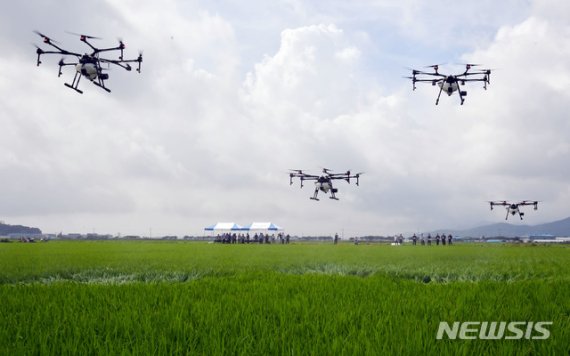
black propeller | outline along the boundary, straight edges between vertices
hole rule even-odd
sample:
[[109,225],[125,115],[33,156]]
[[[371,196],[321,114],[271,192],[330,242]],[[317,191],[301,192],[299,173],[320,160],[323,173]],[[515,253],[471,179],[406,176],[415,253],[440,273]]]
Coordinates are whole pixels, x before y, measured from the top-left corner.
[[38,35],[43,38],[43,42],[47,44],[54,43],[58,44],[59,42],[54,40],[47,36],[36,30],[32,31]]
[[81,41],[83,41],[87,39],[103,39],[99,37],[82,34],[77,33],[68,31],[66,31],[66,33],[77,36],[79,36]]

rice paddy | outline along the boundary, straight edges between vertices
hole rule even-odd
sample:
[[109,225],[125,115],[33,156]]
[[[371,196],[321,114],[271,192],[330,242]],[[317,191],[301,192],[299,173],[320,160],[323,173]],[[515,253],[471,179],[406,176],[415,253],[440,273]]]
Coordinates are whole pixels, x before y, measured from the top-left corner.
[[[442,247],[333,244],[251,245],[222,245],[192,242],[112,241],[58,241],[47,244],[0,244],[0,354],[157,354],[326,355],[509,354],[570,354],[570,248],[563,246],[458,245]],[[440,321],[551,321],[550,337],[545,340],[465,340],[435,339]]]

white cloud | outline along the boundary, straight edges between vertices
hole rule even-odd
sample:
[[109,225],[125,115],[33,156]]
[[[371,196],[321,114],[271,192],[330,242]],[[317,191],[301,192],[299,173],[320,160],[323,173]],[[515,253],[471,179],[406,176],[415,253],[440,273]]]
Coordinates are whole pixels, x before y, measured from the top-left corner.
[[[259,11],[254,16],[224,3],[130,1],[73,4],[66,16],[55,14],[52,22],[24,5],[12,5],[13,16],[0,15],[0,21],[29,34],[0,41],[12,54],[0,57],[0,67],[11,69],[0,74],[0,124],[6,134],[0,142],[0,166],[3,221],[37,225],[47,231],[74,230],[146,234],[151,226],[156,234],[197,234],[203,226],[223,220],[247,223],[256,220],[274,221],[294,233],[334,233],[344,228],[346,235],[423,230],[446,227],[467,227],[475,222],[496,220],[484,202],[489,199],[543,199],[540,210],[525,217],[530,224],[566,217],[570,188],[567,183],[570,149],[565,135],[570,129],[566,115],[570,82],[567,63],[570,57],[569,30],[564,2],[538,1],[504,12],[514,2],[449,5],[450,16],[442,20],[439,11],[447,2],[431,4],[367,1],[347,6],[335,1],[324,7],[317,3],[289,1],[260,6],[245,2],[242,8]],[[83,31],[79,25],[108,45],[119,34],[127,44],[127,56],[136,56],[138,48],[144,49],[143,73],[111,70],[110,95],[83,80],[83,96],[66,89],[62,83],[71,79],[71,71],[57,79],[57,58],[49,58],[37,69],[31,41],[33,28],[44,31],[66,44],[73,43],[63,30]],[[442,97],[439,107],[433,104],[438,91],[427,84],[412,92],[402,67],[431,62],[444,56],[495,67],[488,92],[478,85],[469,85],[465,105],[460,106],[456,97]],[[301,168],[318,172],[322,166],[339,170],[365,171],[359,187],[339,182],[339,201],[310,202],[313,187],[288,186],[287,168]],[[75,19],[66,29],[59,25],[68,17]],[[30,10],[32,22],[23,20]],[[462,70],[448,65],[445,71]]]

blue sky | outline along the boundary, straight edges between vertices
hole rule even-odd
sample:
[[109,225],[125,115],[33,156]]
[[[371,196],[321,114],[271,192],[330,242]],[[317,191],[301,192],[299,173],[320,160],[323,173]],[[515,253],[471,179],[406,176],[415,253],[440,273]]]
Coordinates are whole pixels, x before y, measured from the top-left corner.
[[[278,1],[263,3],[248,1],[23,1],[9,4],[0,16],[2,54],[0,80],[0,123],[7,133],[0,143],[1,220],[39,227],[46,232],[88,232],[134,234],[195,235],[218,220],[245,224],[255,221],[272,221],[294,234],[385,234],[426,231],[441,228],[468,228],[477,224],[503,221],[503,211],[489,211],[487,199],[541,199],[539,210],[527,213],[524,223],[542,223],[569,216],[570,183],[567,109],[570,90],[570,5],[563,1],[356,1]],[[57,57],[45,57],[41,66],[36,68],[33,43],[42,44],[32,30],[40,30],[74,50],[82,50],[81,43],[66,30],[102,37],[101,45],[114,45],[119,36],[127,43],[127,57],[144,50],[143,73],[110,70],[111,95],[83,80],[83,96],[62,86],[73,77],[72,69],[57,78]],[[412,93],[406,68],[446,62],[441,72],[462,71],[461,62],[478,62],[495,69],[487,92],[479,84],[469,85],[465,105],[459,106],[459,98],[444,96],[435,107],[436,90],[427,84]],[[300,168],[318,172],[322,167],[365,172],[360,187],[339,183],[339,201],[309,201],[313,187],[288,186],[288,168]]]

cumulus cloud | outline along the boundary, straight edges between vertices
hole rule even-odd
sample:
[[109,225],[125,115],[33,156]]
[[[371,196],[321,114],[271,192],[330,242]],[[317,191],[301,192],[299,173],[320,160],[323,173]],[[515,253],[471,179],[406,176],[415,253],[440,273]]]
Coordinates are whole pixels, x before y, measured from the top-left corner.
[[[12,69],[0,73],[0,123],[6,133],[0,143],[0,172],[2,176],[0,213],[5,221],[37,225],[47,231],[78,230],[148,234],[196,234],[214,221],[274,221],[294,233],[377,234],[459,227],[496,219],[484,202],[490,199],[543,199],[538,213],[526,215],[529,224],[566,217],[570,188],[567,181],[570,150],[565,134],[570,131],[565,117],[569,88],[570,32],[564,2],[537,1],[508,12],[501,10],[514,4],[489,2],[450,7],[452,16],[441,22],[438,11],[446,2],[431,4],[366,1],[347,8],[336,0],[325,7],[315,2],[286,1],[260,6],[245,2],[241,12],[231,5],[171,1],[161,2],[133,1],[69,4],[69,15],[50,13],[50,3],[40,4],[41,11],[24,2],[10,5],[11,16],[1,15],[0,26],[18,28],[16,37],[0,39],[11,54],[0,57],[0,67]],[[57,58],[47,58],[39,68],[35,67],[32,29],[45,31],[65,44],[74,42],[64,29],[101,36],[105,45],[122,36],[131,57],[144,48],[143,74],[111,69],[110,95],[84,80],[85,95],[78,95],[62,86],[73,75],[70,71],[57,79]],[[489,89],[469,84],[466,105],[460,106],[456,97],[443,97],[439,106],[433,105],[437,91],[428,84],[412,93],[403,66],[431,63],[442,56],[465,62],[477,62],[494,68]],[[339,182],[339,201],[310,202],[313,187],[288,186],[287,168],[306,169],[317,173],[323,167],[339,170],[364,171],[360,187]],[[461,71],[462,67],[449,65],[441,71]],[[260,16],[250,17],[248,9],[254,7]],[[69,18],[69,28],[60,27]]]

